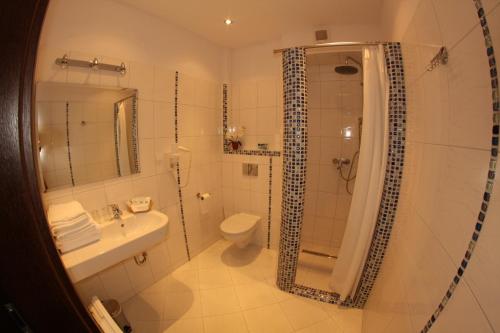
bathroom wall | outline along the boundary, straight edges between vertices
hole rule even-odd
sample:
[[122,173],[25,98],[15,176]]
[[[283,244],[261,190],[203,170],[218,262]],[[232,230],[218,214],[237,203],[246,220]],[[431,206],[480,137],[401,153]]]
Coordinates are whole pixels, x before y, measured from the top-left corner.
[[[474,229],[481,204],[487,176],[491,144],[492,104],[490,73],[483,34],[473,1],[420,0],[407,28],[387,21],[391,35],[401,35],[406,76],[408,108],[406,156],[402,191],[393,232],[380,274],[364,311],[363,332],[419,332],[430,318],[447,290],[465,252]],[[499,184],[496,180],[486,219],[479,240],[463,278],[443,312],[431,329],[432,332],[495,332],[500,330],[499,306],[500,288],[498,284],[500,266],[497,256],[500,250],[499,236],[500,200],[497,193]],[[500,49],[500,1],[483,1],[495,50]],[[449,64],[428,72],[425,68],[440,46],[445,45],[449,52]],[[385,13],[394,21],[398,11]]]
[[243,80],[231,83],[228,88],[231,97],[230,100],[228,114],[228,127],[238,129],[244,127],[244,135],[242,139],[242,149],[249,150],[254,150],[258,149],[258,144],[267,144],[269,150],[280,151],[283,132],[282,91],[282,81],[272,77],[265,79],[259,79]]
[[[37,80],[88,84],[100,86],[131,87],[138,89],[139,129],[140,174],[43,194],[45,205],[74,199],[80,201],[87,210],[97,209],[111,203],[123,205],[125,200],[138,195],[150,195],[155,207],[169,216],[168,234],[165,241],[149,250],[148,264],[139,267],[130,259],[77,284],[77,288],[85,302],[92,294],[105,298],[112,297],[122,301],[150,285],[187,260],[179,206],[177,179],[168,167],[165,157],[175,139],[174,115],[175,71],[179,71],[178,118],[179,143],[191,149],[193,153],[189,183],[182,189],[185,221],[192,257],[220,237],[217,227],[222,219],[222,189],[221,83],[225,77],[225,50],[190,33],[167,24],[159,19],[111,1],[52,0],[50,4],[41,39],[37,68]],[[124,61],[128,69],[127,75],[76,69],[60,69],[53,61],[65,53],[74,58],[89,59],[96,57],[101,61],[119,64]],[[181,183],[186,185],[189,154],[183,154],[181,161]],[[195,197],[196,192],[208,192],[213,195],[203,207]]]
[[[359,146],[358,120],[362,115],[363,99],[362,72],[360,67],[358,73],[353,75],[342,75],[335,72],[335,66],[344,65],[347,55],[361,62],[361,52],[351,52],[349,53],[327,53],[311,54],[307,56],[308,104],[308,134],[307,177],[303,225],[301,243],[307,249],[326,253],[337,254],[341,244],[349,211],[352,196],[347,192],[346,183],[340,176],[337,166],[332,162],[334,158],[347,158],[353,161],[353,157]],[[348,176],[350,165],[342,167],[344,177]],[[350,181],[349,188],[351,194],[354,187],[354,181]],[[356,175],[357,159],[354,166],[352,175]],[[351,62],[350,65],[358,66]]]
[[[274,139],[270,148],[281,150],[282,122],[283,111],[282,62],[281,54],[274,54],[272,50],[284,47],[314,44],[314,27],[309,28],[292,32],[285,35],[279,40],[267,42],[231,50],[228,63],[232,92],[229,107],[234,109],[236,115],[235,120],[239,117],[239,123],[249,123],[248,127],[252,128],[255,121],[255,131],[251,130],[245,136],[250,149],[254,148],[256,142],[260,139],[272,140],[269,118],[274,116],[272,112],[277,111]],[[262,214],[263,206],[257,208],[257,202],[263,203],[268,197],[266,193],[255,191],[248,183],[253,182],[241,174],[241,163],[245,161],[259,164],[259,170],[265,169],[270,157],[264,157],[245,155],[230,155],[224,154],[223,186],[225,215],[240,209],[248,209],[256,213]],[[281,184],[282,158],[273,157],[272,200],[271,209],[272,213],[271,230],[271,248],[277,248],[279,241],[279,231],[281,208]],[[357,40],[381,40],[381,30],[379,26],[371,25],[359,26],[326,26],[317,28],[327,28],[330,34],[330,41]],[[263,244],[267,226],[261,224],[261,228],[256,239],[257,244]],[[259,137],[258,131],[266,130],[264,136]],[[277,109],[268,101],[276,101]],[[231,121],[227,126],[232,126]]]
[[[278,156],[258,156],[250,152],[242,154],[231,154],[225,153],[223,157],[223,178],[222,182],[223,192],[224,213],[226,217],[235,213],[244,212],[255,214],[262,218],[255,233],[253,243],[265,247],[278,248],[281,213],[281,186],[282,158]],[[282,83],[272,78],[265,79],[240,81],[238,83],[228,85],[228,127],[235,126],[245,126],[246,130],[243,139],[243,149],[257,150],[257,142],[270,143],[269,149],[275,151],[281,151],[281,144],[283,117],[282,106]],[[252,163],[258,165],[258,176],[244,175],[242,168],[243,163]]]

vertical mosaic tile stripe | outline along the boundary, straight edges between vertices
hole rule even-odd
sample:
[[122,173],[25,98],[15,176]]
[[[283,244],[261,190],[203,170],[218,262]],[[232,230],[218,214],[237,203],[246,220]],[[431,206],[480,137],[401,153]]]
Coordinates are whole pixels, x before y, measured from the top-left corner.
[[72,163],[71,150],[70,143],[69,122],[69,102],[66,102],[65,106],[66,120],[66,140],[68,156],[69,169],[72,186],[75,186],[74,176],[73,174]]
[[228,86],[225,82],[222,87],[223,96],[222,97],[222,101],[223,123],[223,152],[228,154],[230,150],[229,146],[229,142],[226,137],[228,129]]
[[499,129],[500,120],[499,113],[499,97],[498,76],[495,57],[494,50],[485,12],[481,0],[473,0],[482,29],[485,42],[486,54],[488,58],[490,68],[490,76],[492,92],[492,107],[493,119],[492,130],[491,151],[489,167],[483,199],[473,231],[472,236],[460,265],[441,301],[420,332],[423,333],[429,332],[438,318],[446,307],[458,285],[461,281],[475,248],[484,224],[493,188],[496,172],[496,167],[498,155]]
[[113,116],[114,121],[113,126],[114,124],[114,134],[115,154],[115,158],[118,176],[122,176],[121,169],[119,161],[119,138],[117,129],[118,119],[119,108],[118,103],[115,103],[114,106],[114,118]]
[[[183,229],[186,252],[189,261],[191,259],[187,231],[185,220],[182,189],[181,188],[180,163],[177,161],[176,166],[178,192],[180,211],[181,224]],[[174,106],[174,119],[175,143],[177,144],[179,143],[178,122],[178,102],[179,78],[179,74],[177,70],[175,73],[175,83]]]
[[272,212],[272,174],[273,170],[272,161],[272,157],[270,157],[269,160],[269,172],[268,193],[268,215],[267,236],[267,249],[270,249],[271,237],[271,232]]
[[383,261],[386,249],[388,245],[396,214],[404,164],[406,113],[407,106],[406,101],[406,93],[402,53],[400,43],[385,43],[384,49],[387,72],[389,80],[389,144],[383,191],[373,238],[358,286],[352,302],[354,306],[362,308],[365,304],[372,289]]
[[283,52],[284,117],[283,176],[281,226],[277,281],[277,286],[284,291],[291,291],[293,287],[297,269],[304,204],[307,153],[307,102],[306,79],[306,53],[304,48],[290,48]]
[[141,172],[140,171],[140,159],[138,145],[138,111],[137,113],[138,107],[138,102],[137,95],[133,95],[132,98],[132,137],[133,135],[132,142],[132,150],[134,162],[135,173]]

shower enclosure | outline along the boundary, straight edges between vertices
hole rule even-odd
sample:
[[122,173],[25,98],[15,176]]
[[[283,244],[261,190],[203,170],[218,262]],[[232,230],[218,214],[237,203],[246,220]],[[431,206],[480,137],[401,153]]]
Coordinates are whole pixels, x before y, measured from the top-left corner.
[[331,274],[335,266],[347,221],[355,182],[360,146],[363,106],[363,97],[361,51],[356,52],[333,52],[308,54],[306,62],[308,105],[308,147],[304,213],[301,237],[301,245],[297,270],[296,283],[324,290],[330,290]]
[[378,274],[389,239],[396,212],[404,158],[406,101],[401,51],[399,43],[348,42],[307,46],[274,51],[283,53],[284,112],[283,179],[281,225],[277,283],[280,288],[298,295],[331,303],[341,303],[346,306],[363,307]]

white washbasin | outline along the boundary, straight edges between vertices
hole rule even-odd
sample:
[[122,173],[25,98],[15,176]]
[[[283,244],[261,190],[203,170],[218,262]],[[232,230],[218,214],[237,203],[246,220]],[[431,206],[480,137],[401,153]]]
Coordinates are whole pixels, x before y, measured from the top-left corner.
[[96,242],[62,255],[61,257],[67,271],[72,281],[75,283],[150,248],[164,239],[167,231],[168,217],[164,214],[155,210],[146,213],[130,214],[128,217],[110,222],[101,227],[101,239]]

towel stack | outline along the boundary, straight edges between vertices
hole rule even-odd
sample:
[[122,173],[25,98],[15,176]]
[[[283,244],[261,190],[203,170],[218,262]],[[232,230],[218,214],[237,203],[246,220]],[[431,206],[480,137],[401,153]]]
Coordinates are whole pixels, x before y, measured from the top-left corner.
[[72,250],[96,241],[100,240],[100,232],[98,226],[88,213],[84,209],[80,203],[76,201],[72,201],[67,203],[50,205],[48,211],[49,226],[56,243],[57,248],[63,253],[68,252]]

